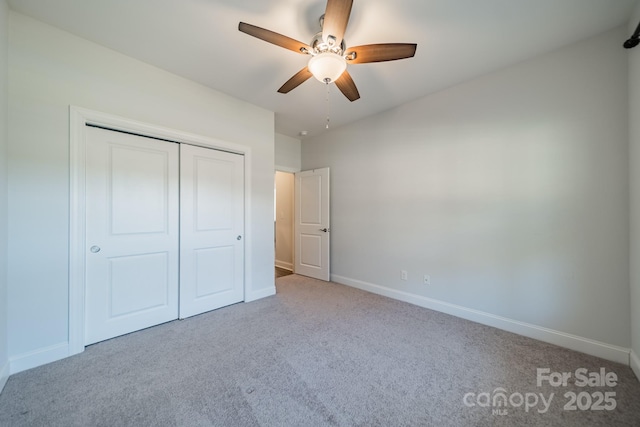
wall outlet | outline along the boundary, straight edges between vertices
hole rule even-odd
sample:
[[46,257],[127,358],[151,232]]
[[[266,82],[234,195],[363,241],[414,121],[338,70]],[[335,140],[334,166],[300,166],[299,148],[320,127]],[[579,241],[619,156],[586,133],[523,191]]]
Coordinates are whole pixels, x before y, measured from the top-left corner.
[[408,274],[406,270],[401,270],[401,280],[406,280],[404,281],[408,280]]
[[431,283],[431,281],[430,276],[425,274],[423,280],[424,284],[426,285],[430,285]]

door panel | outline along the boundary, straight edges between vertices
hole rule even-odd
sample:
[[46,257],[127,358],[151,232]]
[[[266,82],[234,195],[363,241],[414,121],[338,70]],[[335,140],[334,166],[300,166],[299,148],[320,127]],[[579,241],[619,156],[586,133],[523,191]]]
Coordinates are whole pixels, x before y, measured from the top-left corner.
[[179,161],[177,144],[92,127],[88,127],[86,146],[86,276],[85,303],[85,344],[90,344],[175,319],[178,314],[178,290],[179,198],[178,175]]
[[322,237],[318,235],[314,235],[300,234],[300,245],[300,260],[301,264],[308,267],[318,268],[322,268]]
[[244,159],[242,155],[235,154],[186,145],[181,145],[181,185],[180,294],[180,319],[245,300],[244,299]]
[[330,277],[330,261],[329,256],[330,252],[329,183],[329,168],[324,168],[296,173],[295,222],[295,234],[296,238],[295,249],[295,273],[328,281]]
[[195,250],[196,274],[197,281],[196,286],[196,298],[202,298],[225,292],[229,292],[233,290],[234,281],[233,280],[235,250],[233,246],[220,247]]
[[110,187],[111,223],[112,234],[120,234],[165,233],[167,229],[167,197],[166,172],[168,157],[166,152],[138,148],[127,146],[112,145],[110,148],[112,173]]
[[196,230],[201,232],[214,231],[232,230],[234,226],[234,182],[235,178],[234,171],[236,164],[227,160],[205,157],[220,154],[226,155],[230,153],[212,152],[208,150],[193,158],[193,180],[195,187],[194,210],[196,217]]
[[109,303],[110,307],[109,318],[113,318],[165,306],[168,302],[168,291],[167,274],[169,257],[167,252],[162,253],[115,257],[109,259]]
[[301,175],[299,180],[300,184],[300,192],[303,203],[300,204],[300,220],[301,224],[317,226],[322,225],[322,202],[321,200],[323,187],[322,178],[322,175],[314,174],[308,175]]

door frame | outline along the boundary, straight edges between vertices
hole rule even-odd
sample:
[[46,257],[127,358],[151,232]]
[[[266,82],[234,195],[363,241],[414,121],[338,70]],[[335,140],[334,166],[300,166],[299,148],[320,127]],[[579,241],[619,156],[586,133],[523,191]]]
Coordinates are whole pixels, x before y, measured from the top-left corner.
[[[302,170],[299,168],[285,166],[275,165],[274,172],[274,190],[275,188],[275,177],[276,172],[280,172],[289,173],[294,175],[294,186],[292,198],[293,203],[292,212],[292,219],[295,215],[295,204],[296,200],[295,193],[295,174]],[[292,252],[292,273],[296,274],[295,273],[295,228],[293,223],[291,232],[292,236],[291,248]],[[276,267],[275,262],[275,246],[274,249],[274,268]],[[275,198],[274,199],[274,208],[277,209]],[[274,239],[275,237],[275,228],[274,230]]]
[[85,237],[86,221],[85,217],[86,191],[85,177],[86,173],[85,155],[86,151],[86,136],[85,131],[87,124],[162,140],[199,146],[244,155],[244,219],[245,223],[244,268],[244,293],[246,298],[247,290],[251,288],[250,259],[252,239],[251,230],[247,225],[251,223],[251,147],[180,131],[83,108],[71,105],[69,110],[70,114],[70,154],[69,245],[69,315],[68,319],[69,355],[77,354],[84,351],[85,313],[85,260],[86,246]]

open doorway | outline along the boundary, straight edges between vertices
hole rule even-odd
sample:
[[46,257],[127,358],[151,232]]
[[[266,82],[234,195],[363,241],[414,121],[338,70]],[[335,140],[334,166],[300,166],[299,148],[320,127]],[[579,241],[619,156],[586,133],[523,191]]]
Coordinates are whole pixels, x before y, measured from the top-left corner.
[[274,233],[275,241],[275,270],[276,278],[294,273],[294,194],[295,174],[276,170],[275,177],[275,195],[274,224],[275,229]]

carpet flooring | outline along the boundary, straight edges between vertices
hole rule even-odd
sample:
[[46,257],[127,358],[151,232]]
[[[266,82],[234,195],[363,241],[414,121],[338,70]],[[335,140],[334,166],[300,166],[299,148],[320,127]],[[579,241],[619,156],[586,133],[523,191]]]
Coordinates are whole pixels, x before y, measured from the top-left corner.
[[[234,305],[180,321],[171,322],[89,346],[84,353],[11,376],[0,396],[0,426],[501,426],[640,426],[640,384],[628,367],[401,302],[336,284],[290,275],[277,279],[277,295],[254,302]],[[538,385],[537,369],[548,371]],[[559,383],[563,372],[570,373],[565,384]],[[592,382],[583,385],[583,375]]]

